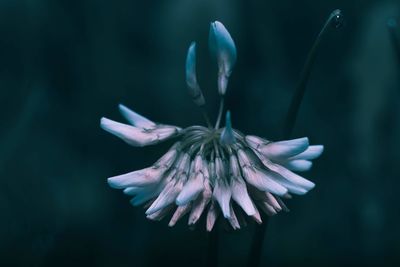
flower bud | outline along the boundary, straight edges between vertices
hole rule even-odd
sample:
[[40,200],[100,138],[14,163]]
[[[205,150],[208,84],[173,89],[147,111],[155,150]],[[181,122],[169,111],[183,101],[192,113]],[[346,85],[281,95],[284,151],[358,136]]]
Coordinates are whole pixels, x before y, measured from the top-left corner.
[[236,141],[232,127],[231,123],[230,112],[231,111],[227,111],[226,116],[226,117],[225,127],[221,134],[220,140],[221,144],[226,145],[230,145],[235,143]]
[[189,93],[192,98],[192,99],[197,106],[202,106],[206,103],[205,102],[202,92],[199,85],[197,81],[196,68],[196,43],[192,42],[189,48],[187,53],[186,64],[186,82],[188,87]]
[[232,71],[234,65],[236,61],[236,48],[233,40],[229,33],[222,23],[216,21],[211,23],[210,27],[209,40],[209,46],[212,53],[214,55],[217,57],[218,69],[218,90],[220,95],[225,95],[229,77]]

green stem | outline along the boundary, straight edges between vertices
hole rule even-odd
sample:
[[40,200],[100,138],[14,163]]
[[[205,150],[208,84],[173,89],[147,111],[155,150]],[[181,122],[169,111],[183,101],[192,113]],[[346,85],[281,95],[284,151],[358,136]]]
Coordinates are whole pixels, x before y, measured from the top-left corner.
[[219,111],[216,123],[214,128],[217,129],[219,128],[221,120],[224,107],[224,97],[221,97],[219,109]]
[[[337,28],[341,26],[342,20],[342,16],[341,11],[337,9],[332,12],[325,23],[317,37],[309,53],[302,71],[299,82],[296,89],[291,102],[285,123],[283,134],[284,138],[289,138],[293,130],[297,117],[300,105],[302,101],[313,65],[315,61],[317,50],[324,34],[327,30],[329,25],[333,25]],[[260,266],[261,259],[266,232],[269,220],[267,216],[262,225],[256,225],[256,227],[253,238],[248,263],[248,267],[256,267]]]
[[336,23],[333,25],[337,28],[341,26],[342,15],[340,10],[337,9],[332,12],[325,23],[317,37],[308,55],[300,77],[301,77],[299,81],[292,99],[291,104],[288,111],[283,133],[284,138],[288,138],[292,131],[296,122],[297,116],[307,85],[312,69],[320,43],[325,32],[327,32],[328,26],[332,25],[332,23]]
[[207,125],[209,129],[212,129],[212,125],[210,120],[208,114],[205,109],[204,106],[200,109],[202,109],[202,113]]

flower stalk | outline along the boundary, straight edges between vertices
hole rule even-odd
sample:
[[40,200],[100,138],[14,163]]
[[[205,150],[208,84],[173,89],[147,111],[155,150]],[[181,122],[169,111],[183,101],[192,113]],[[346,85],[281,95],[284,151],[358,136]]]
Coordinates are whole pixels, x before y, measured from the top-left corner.
[[218,129],[220,125],[221,121],[224,108],[224,97],[221,97],[220,101],[219,110],[216,122],[214,129]]
[[[288,138],[291,136],[298,116],[300,106],[304,96],[309,78],[314,64],[318,48],[325,33],[326,33],[329,26],[333,26],[335,28],[340,28],[343,24],[343,17],[341,10],[337,9],[332,11],[322,28],[317,37],[310,50],[300,76],[300,79],[293,95],[291,103],[289,107],[283,130],[283,137]],[[256,267],[260,266],[263,246],[266,235],[266,231],[268,224],[268,218],[262,225],[256,226],[251,247],[247,266],[252,267]],[[306,170],[309,168],[297,168],[298,162],[291,165],[290,168],[297,171],[302,170]],[[322,153],[322,149],[319,154]],[[307,160],[305,164],[307,166]],[[285,166],[287,167],[291,164]],[[311,166],[311,162],[309,161]]]
[[340,9],[335,9],[329,16],[318,35],[310,50],[302,70],[299,81],[297,85],[290,104],[285,122],[283,133],[283,138],[289,138],[294,126],[296,122],[298,111],[306,90],[307,84],[314,64],[318,49],[322,40],[328,29],[331,25],[335,28],[340,28],[343,24],[343,16]]

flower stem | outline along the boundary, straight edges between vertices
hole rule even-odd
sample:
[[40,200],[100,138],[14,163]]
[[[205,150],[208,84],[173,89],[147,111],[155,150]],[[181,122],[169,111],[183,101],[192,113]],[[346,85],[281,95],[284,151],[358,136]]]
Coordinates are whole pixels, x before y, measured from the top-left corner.
[[[317,50],[324,34],[327,30],[328,26],[332,25],[336,28],[339,28],[343,22],[343,17],[340,10],[336,8],[330,15],[323,26],[309,52],[298,83],[289,108],[284,126],[283,133],[283,138],[289,138],[293,130],[297,117],[300,105],[302,101],[313,65],[315,61]],[[269,219],[267,216],[262,225],[256,225],[248,262],[248,267],[256,267],[260,266],[262,251],[267,227],[268,225]]]
[[214,128],[217,129],[219,128],[222,116],[224,105],[224,97],[221,97],[219,111],[216,123]]
[[208,128],[212,129],[212,125],[207,112],[206,111],[204,107],[200,108],[202,109],[202,114],[207,124]]
[[304,95],[309,78],[313,65],[315,61],[317,51],[323,36],[327,32],[328,26],[332,25],[338,28],[342,25],[343,17],[340,10],[336,8],[330,15],[322,28],[309,52],[298,83],[294,94],[288,111],[286,121],[283,132],[284,138],[288,138],[292,131],[296,121],[298,112]]

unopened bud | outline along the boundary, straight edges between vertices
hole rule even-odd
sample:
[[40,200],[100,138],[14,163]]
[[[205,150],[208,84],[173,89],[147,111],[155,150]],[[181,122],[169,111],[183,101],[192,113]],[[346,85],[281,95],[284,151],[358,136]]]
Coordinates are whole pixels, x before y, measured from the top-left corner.
[[236,48],[233,40],[229,33],[222,23],[216,21],[211,23],[210,27],[209,40],[209,46],[212,53],[214,55],[217,57],[218,69],[218,90],[220,95],[225,95],[229,77],[232,71],[234,65],[236,61]]
[[204,106],[205,102],[202,92],[199,85],[198,86],[196,71],[196,43],[192,42],[188,50],[186,61],[186,82],[188,87],[189,93],[193,100],[195,104],[199,106]]
[[236,138],[235,138],[231,123],[230,112],[231,111],[227,111],[226,116],[225,127],[221,134],[220,140],[221,144],[226,145],[230,145],[235,143],[236,142]]

